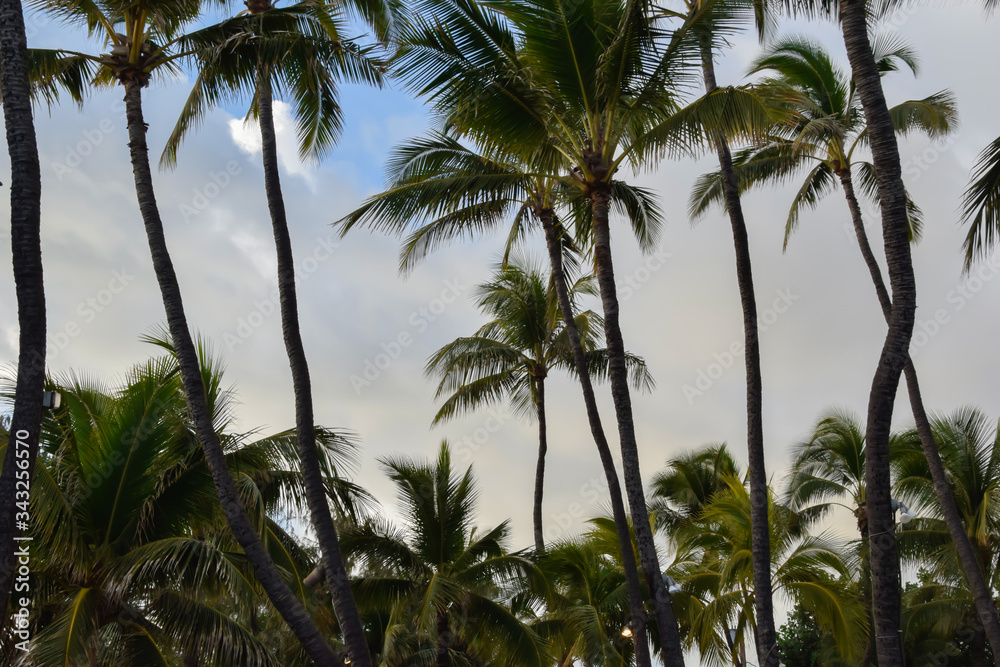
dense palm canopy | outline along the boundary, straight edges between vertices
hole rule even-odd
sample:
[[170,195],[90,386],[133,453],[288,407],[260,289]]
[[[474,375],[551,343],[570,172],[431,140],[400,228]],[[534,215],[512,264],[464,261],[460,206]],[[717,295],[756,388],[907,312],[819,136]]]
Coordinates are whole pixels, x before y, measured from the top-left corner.
[[[266,627],[268,612],[258,583],[226,526],[203,455],[191,427],[173,356],[163,356],[132,368],[120,386],[112,387],[74,376],[50,385],[64,398],[60,409],[46,414],[31,504],[36,519],[31,536],[38,555],[33,567],[40,606],[31,654],[33,665],[80,664],[169,665],[179,656],[199,656],[203,660],[249,664],[278,664],[277,646],[250,626]],[[294,435],[287,431],[266,437],[231,431],[234,395],[222,385],[221,366],[204,356],[203,374],[209,387],[214,423],[226,445],[228,463],[239,480],[241,494],[272,558],[279,563],[293,588],[333,636],[336,632],[335,620],[301,584],[313,557],[289,531],[285,517],[304,508],[302,477],[294,468]],[[355,516],[368,505],[368,494],[339,475],[354,464],[355,444],[349,437],[319,428],[329,499],[343,517]],[[17,657],[11,644],[4,643],[7,660]],[[297,649],[284,655],[299,662]]]
[[[976,408],[928,420],[907,352],[917,299],[909,244],[920,236],[923,216],[903,187],[896,137],[951,134],[957,125],[957,102],[948,90],[888,107],[881,77],[917,65],[914,49],[873,29],[890,3],[784,3],[793,13],[837,15],[847,48],[850,72],[808,37],[771,40],[750,67],[753,85],[718,87],[715,58],[752,18],[763,41],[778,34],[781,18],[762,2],[685,2],[674,8],[627,0],[304,0],[280,7],[270,0],[249,0],[243,7],[199,0],[32,0],[25,5],[95,39],[106,53],[27,48],[16,2],[0,3],[0,88],[12,161],[12,225],[22,350],[36,349],[1,390],[16,410],[0,415],[3,496],[17,474],[15,503],[3,499],[0,554],[30,537],[30,598],[14,597],[18,615],[0,622],[3,664],[96,666],[299,665],[618,667],[682,666],[686,648],[708,665],[744,664],[753,643],[761,666],[793,654],[805,665],[989,664],[1000,645],[996,603],[1000,596],[1000,430]],[[388,158],[386,187],[336,223],[341,233],[358,226],[404,237],[399,266],[406,274],[438,247],[498,232],[504,237],[501,265],[475,295],[487,324],[437,350],[424,369],[437,383],[435,424],[502,402],[538,423],[533,549],[518,550],[511,522],[478,527],[478,488],[471,468],[459,470],[446,443],[432,461],[390,456],[379,459],[399,498],[394,512],[373,512],[375,499],[345,477],[357,457],[352,436],[316,426],[298,309],[292,235],[280,184],[275,104],[290,105],[301,160],[329,158],[345,126],[344,85],[383,86],[393,79],[427,104],[433,128],[398,145]],[[187,77],[192,87],[161,155],[161,166],[177,166],[179,147],[213,110],[235,108],[260,125],[266,201],[275,236],[282,331],[293,379],[296,428],[267,436],[239,429],[233,393],[222,385],[222,367],[190,333],[154,190],[142,97],[152,81]],[[30,136],[30,103],[85,102],[93,90],[125,90],[129,156],[169,333],[152,340],[167,353],[132,368],[113,385],[75,374],[51,375],[42,402],[31,387],[43,381],[44,328],[36,229],[38,150]],[[660,245],[665,213],[658,189],[632,183],[638,172],[715,149],[721,170],[698,180],[689,205],[692,218],[721,203],[733,225],[745,336],[749,466],[718,444],[677,455],[652,477],[639,466],[640,436],[632,412],[632,392],[654,387],[643,358],[628,353],[611,230],[621,221],[641,251],[669,257]],[[785,244],[807,210],[840,184],[888,326],[864,424],[846,411],[826,412],[806,439],[791,446],[788,476],[765,476],[757,309],[740,195],[756,185],[798,183],[785,226]],[[579,387],[607,485],[611,514],[588,520],[579,535],[544,544],[541,518],[547,442],[576,433],[546,416],[548,377],[564,370]],[[983,150],[961,204],[966,272],[996,248],[1000,194],[1000,139]],[[891,295],[868,239],[859,194],[881,208]],[[899,373],[905,372],[916,428],[890,433]],[[616,461],[600,419],[612,406],[622,454]],[[772,598],[795,611],[774,645]],[[543,233],[549,270],[521,261]],[[825,530],[844,513],[851,511],[861,537]],[[919,518],[895,526],[900,500],[910,504]],[[29,426],[43,414],[37,465]],[[611,384],[610,401],[593,390],[603,380]]]
[[[702,510],[699,517],[679,530],[677,557],[670,570],[682,585],[685,612],[686,644],[698,648],[706,664],[728,664],[751,637],[755,626],[750,528],[750,499],[746,483],[737,475],[727,474],[721,478],[722,487]],[[771,533],[772,577],[775,594],[800,605],[813,614],[823,628],[835,638],[839,655],[849,661],[860,658],[865,646],[865,619],[862,606],[854,600],[848,589],[853,564],[830,534],[811,535],[806,530],[806,523],[797,513],[772,498],[768,521]],[[730,637],[730,630],[735,631],[735,642]]]

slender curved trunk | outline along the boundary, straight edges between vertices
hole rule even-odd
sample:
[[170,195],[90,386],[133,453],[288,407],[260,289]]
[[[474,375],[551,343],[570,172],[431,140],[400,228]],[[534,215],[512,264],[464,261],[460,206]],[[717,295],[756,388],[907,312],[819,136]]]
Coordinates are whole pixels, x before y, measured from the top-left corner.
[[439,612],[437,618],[437,644],[436,667],[451,667],[450,648],[452,643],[450,633],[447,615],[443,612]]
[[169,330],[177,358],[188,407],[223,509],[232,533],[244,551],[258,579],[275,608],[285,620],[312,660],[318,665],[339,665],[336,655],[302,605],[294,595],[270,557],[247,515],[228,467],[223,449],[213,426],[201,374],[197,353],[189,331],[177,278],[167,246],[152,183],[141,98],[142,81],[129,79],[125,84],[125,100],[130,154],[138,200],[154,268],[167,317]]
[[315,439],[313,403],[310,376],[299,325],[293,253],[279,176],[272,94],[268,75],[262,74],[258,79],[258,114],[262,138],[262,152],[266,193],[276,247],[278,283],[283,336],[292,376],[295,402],[297,447],[311,521],[318,538],[326,581],[329,586],[336,615],[353,664],[370,667],[372,663],[363,628],[341,553],[339,539],[329,506]]
[[[770,537],[768,511],[769,507],[762,418],[762,379],[756,302],[748,237],[736,175],[729,146],[722,136],[715,139],[726,207],[731,223],[736,258],[737,276],[743,315],[746,382],[748,470],[750,490],[751,535],[756,626],[756,647],[759,665],[777,667],[779,660],[776,644],[776,633],[773,608]],[[711,42],[703,37],[701,41],[702,66],[706,92],[710,93],[717,89]]]
[[544,387],[546,377],[542,375],[535,378],[536,398],[536,404],[539,432],[539,447],[535,478],[533,516],[534,539],[536,552],[540,554],[545,550],[544,540],[542,508],[543,504],[545,465],[545,461],[547,450],[547,442]]
[[[557,296],[569,336],[585,404],[590,429],[597,447],[608,485],[612,511],[621,550],[622,565],[626,581],[633,634],[637,667],[650,667],[651,663],[641,586],[620,484],[611,450],[602,425],[596,399],[574,314],[562,265],[562,244],[551,212],[544,212],[541,216]],[[668,634],[666,640],[660,639],[666,655],[669,648],[671,659],[668,665],[683,665],[678,632],[674,639]],[[673,662],[674,653],[681,662]]]
[[[980,561],[968,535],[956,504],[923,402],[915,368],[908,354],[903,370],[916,428],[949,534],[957,550],[960,564],[973,596],[978,619],[995,655],[1000,656],[1000,618]],[[892,303],[879,266],[868,239],[860,207],[856,196],[850,171],[844,171],[839,176],[847,200],[860,249],[875,287],[878,300],[886,321],[891,321]]]
[[866,0],[841,0],[840,8],[842,32],[854,79],[865,113],[881,205],[884,244],[892,293],[892,308],[887,333],[873,380],[869,399],[866,432],[866,502],[871,540],[871,559],[876,647],[879,667],[901,667],[903,663],[900,621],[901,601],[901,580],[890,492],[889,441],[893,409],[901,373],[906,362],[915,318],[916,288],[910,252],[905,195],[894,129],[882,89],[880,75],[869,44]]
[[15,563],[16,537],[25,531],[28,518],[17,509],[18,493],[32,477],[39,441],[45,368],[46,320],[40,235],[40,208],[41,188],[40,169],[31,107],[26,38],[21,3],[14,0],[0,0],[0,100],[3,106],[7,142],[11,165],[11,249],[18,312],[19,346],[15,398],[8,445],[0,474],[0,628],[6,625]]
[[663,663],[668,667],[683,665],[678,625],[672,608],[670,595],[665,585],[649,520],[639,461],[628,380],[625,351],[619,318],[619,309],[611,251],[609,220],[609,191],[599,187],[590,193],[593,216],[595,265],[604,314],[606,348],[608,353],[611,390],[616,412],[622,457],[623,476],[635,533],[640,565],[648,586],[662,645],[672,650],[668,653],[664,650]]

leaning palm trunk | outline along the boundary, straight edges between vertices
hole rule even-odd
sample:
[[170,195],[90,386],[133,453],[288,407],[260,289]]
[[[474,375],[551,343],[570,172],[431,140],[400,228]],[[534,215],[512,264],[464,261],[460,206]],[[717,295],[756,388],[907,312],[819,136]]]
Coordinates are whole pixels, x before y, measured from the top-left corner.
[[640,563],[653,601],[654,613],[664,649],[664,663],[668,666],[683,665],[678,626],[664,582],[653,536],[642,482],[627,375],[626,357],[619,321],[619,308],[611,254],[609,220],[609,192],[605,189],[597,189],[590,194],[593,215],[595,265],[604,313],[605,333],[611,388],[619,430],[623,475],[635,533]]
[[[975,602],[977,617],[995,655],[1000,657],[1000,619],[979,560],[964,526],[953,496],[928,417],[925,410],[915,368],[908,355],[903,370],[916,427],[947,528],[958,553],[959,560]],[[839,176],[851,211],[853,223],[860,249],[871,276],[882,311],[887,322],[891,319],[893,306],[879,266],[871,248],[849,170],[845,170]]]
[[869,399],[866,432],[866,505],[871,541],[871,560],[874,626],[879,667],[900,667],[903,663],[900,630],[901,592],[900,570],[890,492],[889,439],[894,402],[901,373],[906,362],[915,317],[916,289],[910,252],[905,193],[894,129],[882,89],[880,74],[869,43],[866,0],[841,0],[840,8],[842,32],[854,79],[865,113],[881,206],[884,245],[892,293],[892,307],[887,334],[873,380]]
[[317,534],[326,581],[329,586],[336,615],[353,663],[363,667],[371,667],[371,658],[341,552],[338,535],[328,503],[315,440],[313,404],[310,376],[299,325],[293,253],[280,183],[270,81],[265,71],[258,78],[258,115],[262,138],[262,153],[266,193],[276,247],[278,283],[283,335],[292,376],[295,401],[297,446],[307,502],[310,510],[311,522]]
[[18,307],[19,349],[15,402],[7,447],[0,476],[0,627],[7,620],[8,605],[15,566],[15,537],[22,518],[17,505],[19,480],[30,480],[38,450],[45,368],[46,324],[40,237],[40,169],[31,108],[26,37],[21,3],[14,0],[0,0],[0,102],[3,106],[12,177],[11,190],[11,246],[16,295]]
[[233,535],[243,549],[258,579],[275,608],[287,623],[307,653],[318,666],[339,664],[336,655],[302,605],[292,592],[268,554],[245,510],[227,464],[224,451],[213,426],[197,355],[187,324],[178,283],[166,243],[163,228],[154,194],[146,140],[146,127],[142,113],[141,90],[145,82],[138,76],[124,80],[126,112],[130,153],[139,205],[145,228],[154,268],[166,312],[170,334],[175,349],[188,407],[223,509]]
[[[719,135],[715,140],[726,207],[730,220],[734,239],[737,268],[737,275],[744,321],[747,415],[748,474],[750,485],[750,504],[755,615],[756,619],[756,646],[759,665],[775,667],[779,664],[772,597],[770,535],[768,515],[768,494],[762,420],[762,380],[756,303],[747,230],[730,149],[725,139]],[[706,93],[710,93],[717,89],[712,47],[707,40],[701,39],[702,64]]]
[[[541,214],[551,266],[551,272],[560,306],[570,341],[580,383],[582,388],[589,425],[598,451],[608,484],[613,516],[620,545],[622,562],[627,588],[637,667],[650,667],[651,660],[648,650],[647,636],[641,586],[620,484],[611,450],[602,426],[595,395],[570,298],[562,265],[562,246],[552,213],[547,211]],[[675,643],[668,643],[669,635],[661,641],[666,656],[668,648],[680,654],[679,633]]]
[[543,514],[542,510],[543,504],[545,468],[545,460],[547,452],[547,441],[544,386],[545,380],[544,376],[537,376],[534,380],[536,395],[535,400],[539,431],[539,447],[535,479],[533,511],[533,522],[535,549],[540,554],[544,552]]

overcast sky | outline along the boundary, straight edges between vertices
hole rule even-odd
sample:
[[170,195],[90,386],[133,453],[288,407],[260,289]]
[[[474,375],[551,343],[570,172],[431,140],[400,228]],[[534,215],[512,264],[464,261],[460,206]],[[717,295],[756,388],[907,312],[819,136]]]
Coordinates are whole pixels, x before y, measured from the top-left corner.
[[[276,106],[284,192],[301,280],[299,287],[301,326],[311,367],[318,423],[355,431],[363,441],[363,464],[357,476],[391,511],[396,499],[376,460],[389,455],[431,457],[444,437],[456,444],[458,462],[474,464],[481,486],[480,520],[490,526],[511,517],[516,548],[531,545],[531,498],[536,451],[535,425],[483,412],[432,430],[434,385],[421,373],[427,357],[444,344],[484,323],[469,297],[474,285],[487,279],[502,239],[490,238],[435,253],[405,280],[396,274],[398,241],[357,230],[340,242],[328,225],[381,188],[383,158],[396,142],[422,132],[429,122],[421,105],[397,91],[348,87],[342,92],[347,126],[338,150],[320,166],[300,164],[286,105]],[[904,178],[926,216],[925,239],[913,249],[918,288],[918,347],[914,355],[928,407],[939,412],[976,404],[994,419],[1000,416],[999,267],[996,256],[971,283],[961,277],[960,196],[979,151],[1000,134],[997,19],[985,19],[979,4],[917,4],[901,11],[892,22],[922,55],[921,76],[895,73],[884,79],[889,104],[951,88],[958,98],[962,127],[947,143],[912,137],[901,142]],[[652,394],[633,396],[642,467],[647,480],[670,458],[705,443],[724,441],[745,462],[745,392],[742,359],[728,360],[728,349],[744,339],[728,219],[717,210],[692,228],[685,209],[694,177],[713,166],[710,160],[688,160],[627,177],[660,193],[667,218],[658,258],[643,257],[620,221],[613,228],[614,258],[623,296],[622,323],[627,348],[645,357],[658,385]],[[68,104],[36,115],[43,179],[43,239],[51,373],[70,371],[109,380],[157,351],[138,338],[165,321],[136,202],[128,156],[121,89],[93,95],[82,111]],[[242,122],[243,109],[216,110],[182,148],[178,170],[154,174],[157,196],[191,325],[214,344],[241,399],[240,427],[279,431],[294,425],[291,383],[276,310],[274,254],[256,131]],[[767,463],[771,479],[781,481],[790,445],[805,437],[824,410],[841,406],[863,416],[885,326],[851,230],[846,204],[835,192],[817,211],[805,213],[785,255],[780,247],[793,185],[745,196],[758,302],[767,328],[761,335]],[[544,516],[549,539],[569,535],[605,504],[605,486],[578,390],[565,378],[555,378],[548,393],[549,453]],[[151,150],[158,156],[189,89],[184,79],[157,83],[143,93]],[[0,277],[0,363],[16,359],[17,319],[9,261]],[[736,40],[720,62],[720,83],[738,83],[759,46],[750,37]],[[81,43],[67,28],[36,19],[29,21],[30,43],[40,47]],[[780,34],[807,34],[822,42],[847,67],[839,32],[833,25],[799,23]],[[609,393],[600,389],[608,437],[616,436]],[[909,407],[902,393],[894,423],[909,424]],[[878,220],[866,206],[873,244],[881,246]],[[0,181],[10,184],[6,146],[0,153]],[[542,239],[533,238],[529,252],[543,258]],[[2,206],[0,220],[7,228],[10,209]]]

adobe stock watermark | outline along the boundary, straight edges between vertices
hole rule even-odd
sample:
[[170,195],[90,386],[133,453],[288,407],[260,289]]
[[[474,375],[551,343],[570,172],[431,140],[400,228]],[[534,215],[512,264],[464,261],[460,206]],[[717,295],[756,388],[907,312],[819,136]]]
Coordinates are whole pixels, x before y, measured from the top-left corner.
[[74,144],[66,147],[63,160],[52,164],[52,168],[57,178],[58,182],[62,182],[66,176],[82,165],[86,158],[93,154],[96,148],[103,144],[106,137],[116,129],[113,121],[109,118],[105,118],[94,128],[81,131],[80,135],[82,138]]
[[625,302],[632,298],[651,279],[652,275],[664,267],[672,254],[662,249],[657,249],[650,255],[634,270],[627,274],[617,274],[616,279],[619,302]]
[[[223,340],[230,353],[251,338],[260,327],[275,314],[280,314],[280,293],[276,286],[265,299],[253,301],[253,309],[245,315],[238,318],[233,329],[224,333]],[[305,282],[319,269],[320,265],[329,260],[341,244],[332,233],[322,237],[317,237],[311,252],[298,262],[295,271],[295,282],[298,286]]]
[[360,372],[350,374],[349,381],[357,396],[361,395],[363,389],[369,387],[380,378],[385,371],[402,355],[403,351],[414,343],[416,336],[426,331],[447,309],[449,305],[453,303],[468,290],[467,286],[460,283],[458,279],[444,280],[444,286],[438,297],[411,313],[407,320],[409,327],[401,331],[396,335],[380,344],[381,352],[364,360]]
[[234,178],[242,173],[243,168],[237,161],[231,160],[225,165],[225,169],[217,172],[210,170],[207,180],[200,186],[193,188],[193,195],[189,202],[179,204],[178,209],[181,216],[185,223],[189,223],[196,217],[209,208],[213,201],[219,197],[232,183]]
[[1000,271],[1000,254],[994,253],[989,259],[976,266],[953,289],[948,292],[945,298],[950,308],[937,308],[931,318],[926,319],[916,318],[908,352],[913,359],[921,349],[926,347],[934,337],[938,335],[943,328],[952,321],[953,314],[962,310],[982,291],[986,284],[994,279]]
[[487,417],[482,424],[470,433],[465,435],[460,439],[451,439],[452,451],[464,462],[469,463],[473,458],[513,416],[509,406],[505,403],[501,407],[491,408],[486,411]]
[[[745,348],[744,338],[733,342],[725,350],[713,354],[714,361],[704,368],[697,371],[693,384],[684,384],[681,389],[689,405],[693,405],[696,400],[710,390],[721,377],[740,360]],[[794,294],[790,288],[776,290],[776,296],[770,306],[758,313],[758,332],[762,334],[777,322],[781,315],[788,312],[794,302],[799,300],[800,295]]]
[[544,538],[547,543],[556,542],[565,537],[569,537],[569,531],[573,526],[595,515],[601,499],[608,497],[608,487],[607,480],[602,477],[595,477],[582,484],[579,488],[579,495],[582,500],[569,503],[563,511],[549,514],[543,529]]
[[[919,153],[909,158],[901,163],[902,175],[908,188],[910,188],[921,179],[958,140],[960,134],[956,133],[935,138],[929,146]],[[881,211],[879,206],[869,198],[865,197],[860,201],[863,221],[877,221],[881,221]],[[857,236],[852,220],[848,219],[842,226],[845,235],[849,241],[856,242]]]
[[103,288],[79,302],[74,310],[76,317],[67,321],[60,327],[52,329],[48,332],[46,355],[49,362],[58,357],[59,353],[67,348],[73,339],[79,336],[83,331],[85,326],[94,322],[129,286],[135,280],[135,276],[129,273],[127,267],[112,272],[112,276]]

